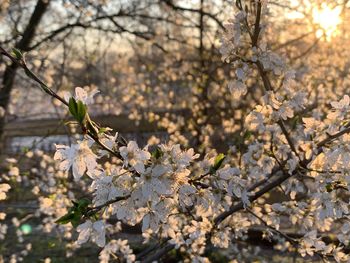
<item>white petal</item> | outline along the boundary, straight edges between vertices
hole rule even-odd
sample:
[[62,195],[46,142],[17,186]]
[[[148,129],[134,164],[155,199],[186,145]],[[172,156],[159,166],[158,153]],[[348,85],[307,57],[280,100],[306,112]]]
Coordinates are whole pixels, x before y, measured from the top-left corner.
[[84,89],[80,87],[76,87],[75,90],[75,96],[76,100],[79,100],[83,102],[84,104],[87,98],[87,93]]
[[102,231],[104,232],[98,234],[95,238],[95,243],[100,247],[104,247],[106,243],[105,235],[105,231]]
[[88,170],[91,172],[97,167],[97,164],[96,159],[94,155],[89,155],[85,157],[85,162]]
[[64,96],[65,101],[69,102],[69,100],[72,96],[71,93],[66,91],[66,92],[63,93],[63,98]]
[[144,164],[141,162],[137,162],[137,163],[133,165],[134,169],[139,173],[141,174],[144,173],[145,169]]
[[70,169],[71,165],[70,161],[69,160],[66,160],[62,161],[59,165],[59,169],[62,170],[66,171]]
[[100,221],[95,221],[97,222],[93,223],[93,229],[98,232],[100,232],[104,231],[105,226],[103,221],[102,220],[98,220]]
[[73,175],[75,180],[81,179],[79,178],[82,177],[86,170],[86,166],[84,162],[78,158],[77,159],[79,160],[75,160],[73,163]]
[[82,224],[77,227],[77,231],[80,232],[77,242],[78,244],[82,244],[87,242],[88,241],[90,237],[91,231],[92,222],[89,220]]
[[142,232],[143,232],[149,228],[150,226],[150,216],[151,215],[147,214],[143,217],[142,224]]

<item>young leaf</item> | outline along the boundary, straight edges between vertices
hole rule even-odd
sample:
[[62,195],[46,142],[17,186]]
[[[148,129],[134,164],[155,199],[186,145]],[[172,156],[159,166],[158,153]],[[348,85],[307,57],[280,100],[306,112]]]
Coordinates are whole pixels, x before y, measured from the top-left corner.
[[69,105],[68,103],[69,110],[72,115],[72,116],[76,117],[78,112],[78,106],[76,101],[72,96],[69,100]]
[[243,136],[244,139],[247,140],[252,136],[252,132],[250,131],[246,131]]
[[225,155],[221,153],[222,154],[220,154],[215,158],[214,163],[210,170],[212,170],[209,172],[213,173],[218,170],[221,166],[225,158]]
[[68,103],[69,110],[73,117],[80,123],[81,123],[84,121],[86,114],[86,105],[82,104],[84,103],[80,101],[76,101],[72,96],[69,100],[69,105]]
[[72,200],[72,202],[73,206],[69,208],[69,210],[67,214],[61,217],[55,221],[55,223],[60,224],[65,224],[70,223],[75,227],[79,225],[83,216],[87,210],[88,206],[92,203],[89,199],[83,198],[77,201]]
[[74,212],[70,212],[65,215],[56,220],[55,223],[60,224],[66,224],[70,222],[71,222],[71,221],[74,217]]
[[12,54],[19,60],[21,60],[23,58],[23,54],[22,53],[19,49],[13,48],[12,50]]
[[81,124],[85,118],[86,114],[86,105],[85,105],[80,101],[78,101],[77,104],[77,114],[76,118]]
[[152,157],[156,159],[158,159],[163,156],[163,153],[159,147],[155,147],[157,148],[152,152]]
[[79,200],[77,204],[77,207],[78,211],[83,212],[85,212],[88,207],[91,203],[91,201],[89,199],[83,198]]
[[221,153],[222,154],[220,154],[215,158],[214,165],[214,169],[217,169],[215,170],[219,169],[223,161],[224,161],[225,155]]
[[327,192],[332,192],[334,189],[334,187],[332,183],[328,183],[325,187]]
[[77,227],[80,223],[81,222],[82,214],[80,211],[75,211],[74,215],[73,213],[73,217],[70,221],[73,226],[73,227]]

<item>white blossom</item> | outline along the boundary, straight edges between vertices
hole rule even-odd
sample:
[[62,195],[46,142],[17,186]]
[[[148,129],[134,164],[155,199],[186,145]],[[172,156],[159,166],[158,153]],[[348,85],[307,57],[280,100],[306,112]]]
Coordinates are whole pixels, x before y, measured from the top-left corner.
[[[135,262],[136,258],[136,257],[128,244],[128,240],[123,240],[120,239],[116,240],[111,240],[103,249],[100,253],[99,255],[100,263],[106,263],[110,262],[110,256],[113,252],[114,256],[116,254],[119,259],[124,260],[128,263],[130,263]],[[115,259],[115,257],[112,258]]]
[[231,80],[228,84],[229,91],[230,91],[234,98],[235,99],[239,99],[243,96],[247,94],[247,88],[245,84],[242,81],[238,80]]
[[11,188],[12,187],[8,184],[0,184],[0,200],[2,200],[6,199],[6,194]]
[[56,145],[56,152],[53,159],[61,161],[60,165],[60,169],[68,171],[71,167],[75,181],[79,179],[83,176],[85,172],[93,173],[97,165],[96,161],[97,157],[90,148],[87,140],[76,143],[78,144],[73,144],[69,147],[64,145]]
[[105,246],[105,242],[106,242],[105,238],[106,226],[104,221],[102,220],[101,220],[94,222],[90,221],[92,220],[87,220],[87,221],[77,227],[77,231],[79,232],[79,236],[77,242],[80,245],[85,243],[90,240],[93,242],[95,242],[98,246],[103,247]]
[[92,104],[94,100],[93,99],[94,95],[96,95],[99,91],[98,89],[94,89],[90,91],[89,92],[84,89],[80,87],[76,87],[75,90],[75,95],[73,96],[68,92],[65,92],[64,95],[65,100],[68,101],[72,97],[74,97],[75,100],[83,102],[86,105]]
[[131,141],[126,145],[128,146],[123,146],[119,148],[120,153],[124,160],[124,164],[125,166],[130,165],[139,173],[143,173],[145,170],[145,161],[149,160],[151,156],[149,152],[145,149],[144,150],[140,149],[135,141]]

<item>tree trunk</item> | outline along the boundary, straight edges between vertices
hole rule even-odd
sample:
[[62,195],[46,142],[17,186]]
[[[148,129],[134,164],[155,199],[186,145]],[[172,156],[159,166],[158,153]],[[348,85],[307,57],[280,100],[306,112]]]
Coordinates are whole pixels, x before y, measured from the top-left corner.
[[[50,0],[38,0],[35,7],[33,12],[20,40],[16,43],[15,47],[22,51],[27,51],[31,42],[35,35],[35,32],[46,10],[49,5]],[[2,83],[2,87],[0,90],[0,106],[4,108],[6,112],[10,101],[11,92],[13,88],[14,84],[15,77],[18,65],[14,63],[12,63],[5,68]],[[4,117],[0,117],[0,153],[3,154],[4,152],[4,129],[5,123],[6,113]]]

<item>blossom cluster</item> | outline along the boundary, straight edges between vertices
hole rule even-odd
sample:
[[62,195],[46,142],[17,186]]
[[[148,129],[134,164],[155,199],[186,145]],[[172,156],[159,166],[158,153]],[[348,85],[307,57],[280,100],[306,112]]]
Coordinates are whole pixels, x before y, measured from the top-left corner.
[[[239,99],[248,93],[249,79],[257,73],[262,80],[263,94],[258,105],[244,118],[246,131],[253,134],[254,139],[248,138],[243,143],[248,143],[244,152],[234,152],[219,162],[217,157],[208,155],[199,161],[193,149],[183,151],[178,144],[160,144],[151,152],[148,147],[140,148],[134,140],[122,145],[117,136],[101,135],[98,139],[119,155],[120,162],[113,169],[105,170],[97,160],[111,154],[107,151],[96,150],[96,141],[86,138],[69,147],[58,145],[55,158],[61,161],[61,168],[68,171],[71,167],[74,178],[78,180],[86,173],[92,180],[91,188],[94,192],[93,205],[102,208],[103,218],[114,218],[128,225],[142,224],[143,237],[148,241],[157,236],[179,248],[185,248],[192,260],[204,261],[203,254],[209,242],[221,248],[228,248],[233,240],[241,238],[256,224],[258,218],[279,235],[280,243],[291,242],[281,233],[280,220],[289,220],[290,225],[302,224],[304,232],[297,245],[298,250],[302,256],[318,254],[324,257],[332,256],[339,261],[346,259],[347,255],[342,251],[342,245],[325,244],[317,233],[333,230],[332,224],[340,224],[348,217],[348,202],[341,197],[341,191],[346,191],[350,182],[347,175],[349,154],[347,147],[349,137],[345,131],[348,126],[343,124],[348,118],[349,98],[346,94],[339,102],[331,102],[332,112],[323,119],[304,111],[308,106],[305,91],[300,88],[295,76],[295,71],[289,68],[278,54],[270,50],[263,40],[264,23],[249,28],[251,18],[244,10],[240,10],[226,26],[221,51],[224,61],[232,63],[236,77],[227,84],[234,99]],[[88,219],[76,228],[80,234],[77,242],[81,244],[90,240],[102,247],[106,245],[105,234],[109,225],[103,220],[92,221]],[[272,204],[259,209],[254,201],[267,192],[266,188],[282,177],[281,188],[290,200]],[[135,259],[124,241],[112,240],[101,253],[101,260],[108,260],[110,253],[119,251],[131,261]],[[257,0],[256,7],[259,16],[268,12],[266,4]],[[349,230],[344,225],[338,239],[346,241]],[[302,119],[291,129],[290,122]],[[279,88],[274,88],[275,83],[280,83]],[[239,156],[240,161],[235,161],[234,156]]]

